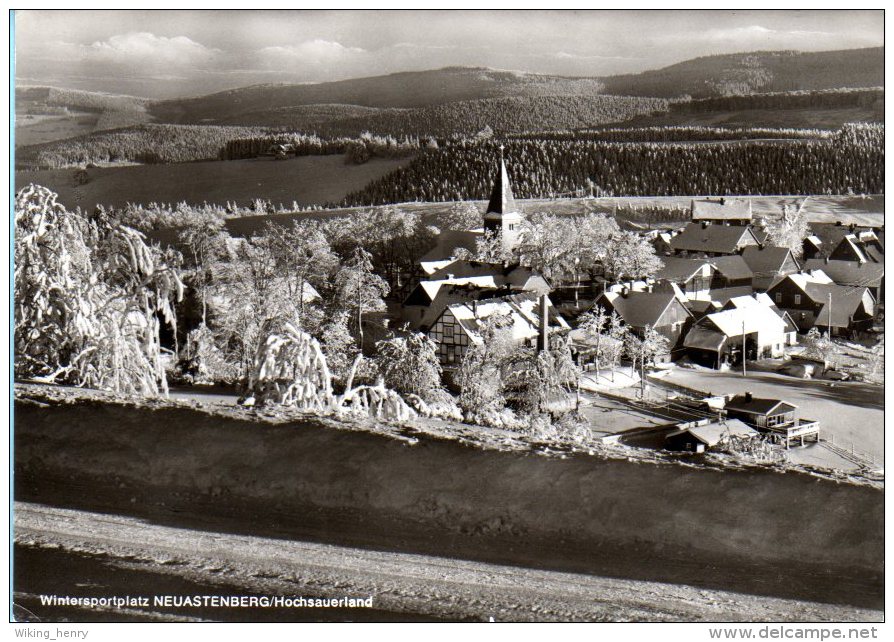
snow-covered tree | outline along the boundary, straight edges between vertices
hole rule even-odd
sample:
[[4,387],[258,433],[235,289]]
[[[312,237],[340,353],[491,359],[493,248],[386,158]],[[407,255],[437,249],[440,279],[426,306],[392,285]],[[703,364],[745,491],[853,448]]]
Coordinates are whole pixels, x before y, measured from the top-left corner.
[[383,298],[389,293],[389,285],[380,277],[374,273],[370,253],[358,247],[348,262],[344,264],[336,276],[337,300],[339,307],[345,310],[349,310],[356,325],[358,336],[358,346],[363,350],[363,314],[382,311],[387,308]]
[[575,244],[573,240],[577,235],[573,220],[566,217],[558,217],[543,213],[533,213],[521,223],[517,252],[522,263],[538,271],[549,281],[560,280],[573,271],[575,263],[580,259],[580,254],[574,254]]
[[436,225],[440,231],[454,230],[461,231],[471,230],[481,227],[483,220],[482,215],[477,206],[473,203],[466,201],[460,201],[453,204],[449,209],[438,216]]
[[482,341],[469,346],[464,354],[458,373],[457,379],[460,389],[459,404],[467,419],[487,423],[489,417],[498,417],[505,407],[504,384],[504,365],[518,349],[511,336],[511,320],[507,315],[495,315],[488,316],[482,323],[478,333]]
[[630,329],[624,324],[620,316],[613,310],[608,321],[608,336],[611,340],[605,342],[604,351],[607,365],[612,369],[612,381],[614,381],[614,372],[619,364],[625,348],[629,343],[628,336],[631,335]]
[[338,380],[345,381],[348,376],[349,371],[356,357],[359,353],[356,343],[349,330],[349,311],[341,310],[335,313],[330,320],[323,328],[321,335],[323,350],[333,376]]
[[223,221],[218,217],[210,215],[202,216],[197,214],[187,218],[187,223],[178,233],[180,243],[186,250],[189,268],[185,276],[186,282],[198,292],[202,308],[202,325],[207,325],[207,298],[209,285],[212,281],[213,270],[216,264],[226,254],[226,239],[228,235],[223,228]]
[[282,331],[268,334],[256,356],[248,388],[256,403],[261,405],[270,403],[302,409],[320,411],[327,410],[333,405],[333,397],[330,372],[319,342],[290,323],[286,323]]
[[306,308],[308,286],[318,287],[329,279],[337,267],[338,260],[319,224],[313,221],[297,220],[290,227],[268,223],[264,230],[267,244],[286,289],[288,297],[296,302],[297,318],[302,327],[311,332],[317,329],[317,319],[310,319],[311,315]]
[[820,332],[815,325],[800,341],[804,348],[802,352],[803,356],[823,361],[824,369],[831,367],[835,367],[839,360],[841,353],[841,348],[825,334]]
[[877,380],[884,375],[884,335],[882,335],[877,343],[872,347],[867,359],[868,374],[872,380]]
[[402,393],[417,395],[428,403],[442,400],[445,392],[441,382],[442,370],[438,357],[436,344],[426,335],[417,332],[413,332],[405,336],[399,336],[377,342],[376,346],[378,354],[377,360],[386,385]]
[[787,204],[783,206],[782,214],[778,219],[768,220],[766,224],[766,229],[770,243],[774,246],[788,248],[796,258],[801,258],[803,251],[803,241],[809,234],[809,220],[803,209],[806,199],[797,207],[792,207]]
[[470,253],[462,248],[454,254],[457,259],[473,260],[491,263],[498,263],[511,262],[517,257],[503,246],[502,231],[496,231],[486,230],[483,235],[476,240],[476,248],[474,252]]
[[526,415],[535,417],[549,412],[551,405],[555,403],[562,405],[569,393],[573,390],[577,383],[579,372],[566,343],[562,342],[548,350],[522,349],[515,352],[504,367],[504,374],[507,399],[516,407]]
[[629,331],[625,337],[625,351],[630,359],[634,370],[639,366],[641,378],[641,389],[644,393],[645,385],[645,365],[653,363],[656,356],[668,353],[670,344],[669,340],[663,335],[647,325],[641,338]]
[[606,245],[604,264],[607,272],[616,280],[645,278],[653,275],[662,268],[663,264],[660,258],[656,255],[654,247],[646,238],[633,232],[621,232],[614,235]]
[[597,375],[598,378],[600,365],[605,361],[605,348],[608,341],[605,340],[607,336],[607,324],[609,316],[601,306],[597,306],[580,316],[577,327],[581,330],[588,341],[592,342],[594,352],[593,357]]
[[182,297],[183,286],[178,274],[177,255],[146,244],[143,234],[120,224],[101,213],[89,219],[78,212],[70,212],[57,202],[57,195],[44,187],[30,185],[18,192],[15,202],[14,294],[15,310],[15,372],[18,377],[104,389],[129,394],[153,395],[167,392],[167,383],[161,360],[160,327],[163,321],[176,331],[173,304]]

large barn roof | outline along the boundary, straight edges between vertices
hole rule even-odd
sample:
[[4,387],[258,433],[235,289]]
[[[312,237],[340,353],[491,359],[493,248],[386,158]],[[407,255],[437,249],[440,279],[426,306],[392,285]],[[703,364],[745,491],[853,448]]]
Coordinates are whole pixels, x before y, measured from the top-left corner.
[[703,224],[691,222],[684,227],[682,232],[670,240],[671,249],[698,252],[708,252],[728,254],[735,254],[739,245],[744,242],[742,237],[751,237],[753,244],[758,242],[749,228],[744,226],[735,226]]
[[703,200],[692,200],[691,205],[691,215],[693,221],[710,220],[751,220],[752,216],[751,200],[727,199],[705,199]]

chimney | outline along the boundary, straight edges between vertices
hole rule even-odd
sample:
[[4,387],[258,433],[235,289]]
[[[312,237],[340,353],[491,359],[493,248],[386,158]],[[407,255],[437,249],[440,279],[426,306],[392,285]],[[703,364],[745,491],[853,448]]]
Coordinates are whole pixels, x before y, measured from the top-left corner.
[[473,298],[472,302],[472,306],[473,316],[476,320],[478,318],[477,309],[477,305],[478,301],[477,298]]
[[548,295],[543,294],[540,299],[540,335],[538,345],[539,351],[545,351],[548,347],[549,305]]
[[725,198],[723,197],[720,198],[720,203],[721,205],[725,205]]
[[746,402],[750,402],[753,401],[753,396],[751,392],[745,392],[745,400]]
[[706,229],[708,225],[708,222],[706,221],[702,221],[701,224],[702,229]]
[[849,231],[852,232],[854,232],[856,228],[856,224],[854,223],[850,223],[849,227]]
[[621,291],[621,295],[623,298],[627,298],[629,291],[628,287],[626,285],[622,287]]

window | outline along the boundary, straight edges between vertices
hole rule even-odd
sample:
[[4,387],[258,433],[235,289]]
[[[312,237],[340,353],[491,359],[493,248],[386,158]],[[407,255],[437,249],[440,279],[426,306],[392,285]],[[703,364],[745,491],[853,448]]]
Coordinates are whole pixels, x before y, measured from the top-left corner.
[[775,295],[775,301],[777,304],[782,302],[782,293],[780,292],[776,292]]
[[794,297],[794,301],[795,305],[797,305],[801,304],[801,295],[799,294],[795,294]]

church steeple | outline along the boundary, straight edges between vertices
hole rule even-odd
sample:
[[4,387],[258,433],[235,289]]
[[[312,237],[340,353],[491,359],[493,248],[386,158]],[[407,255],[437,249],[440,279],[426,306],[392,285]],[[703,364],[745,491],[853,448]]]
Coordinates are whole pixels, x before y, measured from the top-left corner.
[[516,207],[508,175],[503,157],[503,146],[501,146],[500,170],[494,182],[490,201],[486,210],[487,214],[503,214],[516,211]]
[[517,209],[503,156],[504,146],[500,145],[500,162],[498,174],[495,179],[489,203],[484,218],[484,226],[486,231],[502,234],[503,245],[505,249],[510,250],[514,247],[517,241],[521,216]]

